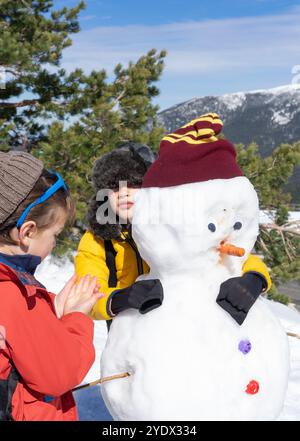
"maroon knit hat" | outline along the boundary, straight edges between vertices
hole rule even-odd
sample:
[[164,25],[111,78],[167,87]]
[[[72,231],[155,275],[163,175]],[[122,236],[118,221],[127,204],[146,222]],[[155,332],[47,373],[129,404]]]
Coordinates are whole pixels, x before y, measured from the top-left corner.
[[150,167],[144,177],[142,188],[153,187],[167,187],[196,182],[200,182],[215,179],[228,179],[239,176],[244,176],[236,161],[236,152],[234,146],[228,141],[224,139],[218,139],[216,135],[220,133],[223,125],[218,115],[214,113],[210,113],[201,116],[182,127],[173,133],[165,136],[160,143],[159,155],[157,159]]

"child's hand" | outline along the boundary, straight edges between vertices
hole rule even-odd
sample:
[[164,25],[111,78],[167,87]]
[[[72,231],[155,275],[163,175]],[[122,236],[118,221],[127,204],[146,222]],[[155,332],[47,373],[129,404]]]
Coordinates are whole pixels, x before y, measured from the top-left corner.
[[97,283],[97,277],[90,278],[92,277],[90,275],[86,275],[79,280],[78,284],[72,283],[73,278],[68,282],[70,287],[68,295],[66,295],[63,314],[66,314],[74,312],[81,312],[85,314],[89,314],[92,309],[94,304],[101,298],[105,295],[99,292],[100,287]]
[[78,275],[74,274],[61,291],[56,295],[55,300],[55,307],[58,318],[62,317],[64,313],[64,310],[65,302],[71,290],[74,286],[77,280],[77,276]]

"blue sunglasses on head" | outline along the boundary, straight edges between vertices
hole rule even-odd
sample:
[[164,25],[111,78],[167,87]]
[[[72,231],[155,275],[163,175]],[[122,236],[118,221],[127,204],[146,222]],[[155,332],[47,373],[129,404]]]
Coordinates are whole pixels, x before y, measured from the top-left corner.
[[67,187],[64,181],[60,175],[61,174],[57,173],[50,172],[51,174],[52,175],[57,177],[57,181],[36,200],[29,205],[24,211],[18,220],[16,224],[16,228],[20,228],[24,222],[30,210],[35,206],[44,202],[48,199],[56,192],[61,188],[62,188],[66,191],[67,191]]

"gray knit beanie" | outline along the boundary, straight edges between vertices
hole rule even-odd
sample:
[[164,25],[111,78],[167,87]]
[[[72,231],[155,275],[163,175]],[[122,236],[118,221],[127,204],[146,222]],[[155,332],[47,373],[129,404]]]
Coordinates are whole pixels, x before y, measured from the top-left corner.
[[4,223],[15,211],[28,195],[31,191],[41,175],[44,167],[42,162],[28,153],[12,151],[8,153],[0,152],[0,225]]

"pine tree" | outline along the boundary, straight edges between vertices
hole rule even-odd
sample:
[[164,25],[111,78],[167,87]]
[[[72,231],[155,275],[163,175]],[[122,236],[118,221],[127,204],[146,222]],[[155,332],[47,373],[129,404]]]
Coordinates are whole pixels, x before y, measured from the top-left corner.
[[278,283],[296,280],[300,281],[300,224],[288,220],[289,212],[289,206],[291,199],[291,195],[285,191],[288,180],[293,173],[295,168],[300,165],[300,141],[291,145],[287,144],[283,144],[274,150],[270,156],[263,158],[260,156],[258,146],[254,143],[246,148],[242,145],[237,145],[238,155],[238,161],[246,175],[254,186],[258,194],[261,209],[266,211],[273,218],[270,222],[260,225],[260,234],[255,246],[256,251],[264,257],[264,261],[271,270],[271,275],[273,282],[273,287],[271,291],[270,296],[278,299],[284,302],[288,300],[278,293]]
[[[94,71],[85,80],[85,85],[81,96],[77,96],[76,100],[80,101],[79,108],[84,110],[78,120],[67,128],[60,122],[55,122],[50,126],[46,141],[41,141],[32,152],[44,161],[46,166],[51,167],[55,164],[57,170],[61,172],[66,180],[76,201],[77,211],[77,217],[76,224],[78,237],[71,236],[70,238],[76,242],[85,227],[85,220],[88,202],[92,194],[90,176],[95,159],[114,148],[120,143],[129,140],[147,144],[154,149],[158,148],[164,130],[158,123],[156,117],[158,107],[152,104],[152,100],[159,92],[154,84],[159,78],[163,69],[163,60],[166,55],[164,51],[158,53],[153,49],[134,63],[130,62],[127,68],[118,65],[115,70],[115,77],[111,82],[107,81],[105,71],[98,72]],[[151,127],[146,125],[151,119]],[[93,94],[93,101],[88,98]],[[70,236],[66,233],[64,240]],[[65,243],[64,250],[69,244]]]
[[[146,143],[154,148],[158,146],[163,130],[157,123],[156,116],[158,108],[151,101],[160,93],[155,84],[163,71],[165,51],[158,53],[153,49],[136,62],[130,62],[126,68],[119,63],[114,70],[114,79],[109,81],[106,72],[100,68],[86,75],[81,68],[67,74],[60,66],[64,49],[72,44],[70,35],[79,31],[78,14],[85,6],[81,0],[76,7],[70,9],[65,7],[60,10],[53,10],[53,2],[46,0],[0,0],[0,64],[2,77],[5,73],[5,84],[0,84],[0,149],[4,151],[12,149],[20,149],[28,151],[42,159],[46,167],[60,171],[66,180],[77,203],[77,230],[80,234],[84,226],[87,204],[91,196],[90,174],[94,160],[104,153],[114,148],[119,142],[129,140]],[[68,230],[63,240],[64,246],[59,248],[61,252],[69,246],[68,237],[72,242],[74,238]]]
[[45,136],[45,124],[47,120],[53,113],[61,111],[61,105],[66,103],[80,90],[81,77],[80,72],[67,76],[65,71],[59,67],[63,50],[71,45],[70,35],[79,31],[79,25],[77,19],[79,12],[84,8],[84,4],[81,0],[76,7],[53,10],[53,2],[48,0],[0,0],[0,66],[2,80],[0,90],[0,150],[8,150],[10,147],[29,150],[39,140]]

